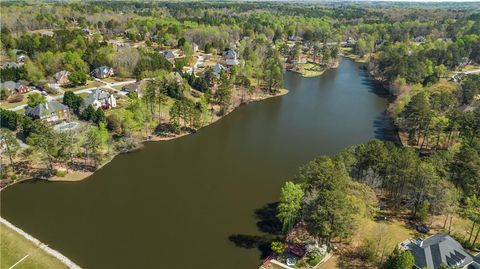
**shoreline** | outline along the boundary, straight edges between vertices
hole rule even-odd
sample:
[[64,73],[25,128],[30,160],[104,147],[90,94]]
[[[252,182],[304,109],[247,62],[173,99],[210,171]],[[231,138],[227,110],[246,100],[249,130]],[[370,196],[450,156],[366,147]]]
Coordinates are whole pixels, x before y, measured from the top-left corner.
[[[97,167],[94,171],[74,171],[70,172],[63,177],[55,176],[45,179],[45,181],[50,182],[77,182],[82,181],[91,176],[113,160],[117,156],[121,154],[130,153],[136,150],[141,150],[141,148],[130,151],[124,152],[120,152],[113,154],[111,158]],[[290,92],[286,89],[282,87],[277,94],[273,95],[264,95],[259,97],[255,97],[251,99],[248,103],[243,103],[236,106],[232,106],[225,114],[220,117],[216,117],[212,121],[198,129],[198,131],[215,123],[222,119],[234,111],[238,108],[244,105],[265,100],[272,98],[279,97],[287,94]],[[148,139],[143,139],[141,142],[142,145],[147,142],[156,142],[167,141],[179,138],[196,133],[197,132],[190,133],[186,132],[167,137],[155,135]],[[31,180],[35,180],[38,178],[24,178],[9,184],[1,189],[0,192],[6,189],[10,186],[27,181]]]
[[[314,78],[322,76],[327,70],[334,69],[338,68],[340,64],[342,56],[340,56],[336,61],[324,67],[321,67],[321,70],[317,71],[308,70],[304,69],[298,70],[294,68],[288,68],[285,70],[299,74],[304,78]],[[318,66],[320,65],[308,62],[306,64],[316,65]]]
[[16,226],[11,223],[2,217],[0,217],[0,223],[4,224],[7,228],[9,228],[23,237],[27,240],[31,242],[41,249],[61,262],[66,266],[69,268],[74,269],[81,269],[81,267],[76,264],[71,260],[67,257],[62,254],[58,251],[51,248],[37,239]]

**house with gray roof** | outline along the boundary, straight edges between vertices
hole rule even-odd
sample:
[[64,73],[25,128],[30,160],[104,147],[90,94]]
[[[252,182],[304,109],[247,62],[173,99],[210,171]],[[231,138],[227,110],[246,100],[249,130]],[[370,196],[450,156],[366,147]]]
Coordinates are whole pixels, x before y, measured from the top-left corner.
[[177,57],[174,51],[168,50],[166,51],[164,51],[163,54],[166,59],[172,60],[176,58]]
[[70,83],[69,78],[70,72],[65,70],[63,70],[58,72],[53,76],[58,85],[68,85]]
[[2,65],[3,70],[4,69],[9,68],[19,68],[24,64],[22,63],[10,62],[6,62],[6,63]]
[[90,105],[97,109],[99,108],[106,109],[113,108],[117,106],[116,99],[113,94],[110,93],[106,91],[99,89],[95,89],[91,91],[89,95],[85,97],[82,104],[83,108],[85,108]]
[[415,259],[415,268],[424,269],[422,268],[438,269],[442,265],[446,265],[453,268],[470,269],[480,269],[480,257],[473,256],[464,250],[460,243],[448,235],[442,234],[437,234],[422,240],[407,240],[400,244],[400,248],[404,249],[411,252]]
[[127,93],[136,93],[138,97],[141,97],[142,95],[142,88],[144,84],[146,84],[147,81],[143,80],[141,81],[137,81],[137,82],[125,85],[122,87],[122,91],[126,92]]
[[30,87],[26,86],[19,82],[9,81],[4,81],[0,86],[1,89],[5,89],[11,93],[19,92],[17,93],[24,93],[30,91]]
[[345,42],[345,46],[347,47],[351,47],[355,46],[357,41],[352,37],[348,37],[346,41]]
[[53,125],[58,123],[70,120],[70,115],[68,107],[54,100],[53,100],[46,103],[38,105],[32,108],[28,106],[25,112],[25,115],[33,119],[39,119]]
[[212,68],[213,73],[216,77],[220,77],[220,75],[222,71],[226,71],[227,69],[226,67],[219,63],[215,64]]
[[225,50],[222,54],[226,61],[227,60],[236,60],[238,56],[236,51],[232,49],[227,49],[229,50]]
[[102,66],[95,69],[91,72],[91,74],[93,77],[101,79],[102,78],[106,78],[114,75],[114,71],[113,68],[106,66]]

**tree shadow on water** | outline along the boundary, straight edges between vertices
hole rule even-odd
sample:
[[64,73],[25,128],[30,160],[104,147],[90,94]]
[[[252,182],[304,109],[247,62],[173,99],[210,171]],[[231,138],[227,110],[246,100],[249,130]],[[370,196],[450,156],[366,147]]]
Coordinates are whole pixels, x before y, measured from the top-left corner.
[[255,219],[257,220],[256,224],[258,228],[261,232],[265,233],[265,235],[256,235],[236,234],[230,235],[228,239],[236,246],[242,248],[248,249],[252,249],[257,248],[260,252],[260,258],[263,259],[267,258],[271,253],[271,242],[281,240],[282,230],[282,225],[276,216],[278,211],[278,202],[273,203],[269,203],[262,207],[255,210],[254,213]]
[[257,248],[260,252],[260,258],[263,259],[267,258],[271,252],[271,242],[281,239],[276,237],[268,236],[251,235],[239,234],[233,234],[235,235],[230,235],[228,239],[238,247],[242,248],[249,249]]
[[269,203],[264,206],[260,208],[255,210],[255,217],[257,220],[257,226],[260,231],[270,234],[275,235],[282,235],[282,224],[277,217],[278,209],[279,202],[275,202],[273,203]]

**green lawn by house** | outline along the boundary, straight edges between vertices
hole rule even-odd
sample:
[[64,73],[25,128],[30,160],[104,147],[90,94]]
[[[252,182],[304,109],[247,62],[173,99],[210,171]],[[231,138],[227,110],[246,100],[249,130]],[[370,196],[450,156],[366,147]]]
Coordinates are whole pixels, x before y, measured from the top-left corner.
[[27,95],[25,95],[23,100],[20,102],[8,103],[10,102],[3,102],[3,100],[0,104],[0,107],[4,109],[10,109],[18,106],[23,105],[27,103]]
[[0,268],[9,268],[28,254],[29,256],[15,266],[15,269],[53,269],[68,268],[64,264],[35,245],[14,231],[2,224],[0,226]]
[[88,82],[84,85],[72,88],[66,88],[63,90],[70,91],[77,91],[89,88],[95,87],[99,87],[104,85],[104,84],[95,80],[91,81],[86,81]]

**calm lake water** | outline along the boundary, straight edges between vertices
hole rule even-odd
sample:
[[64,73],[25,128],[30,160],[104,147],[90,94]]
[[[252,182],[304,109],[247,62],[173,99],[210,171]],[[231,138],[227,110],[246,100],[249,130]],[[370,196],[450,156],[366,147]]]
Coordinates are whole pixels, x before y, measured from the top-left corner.
[[294,175],[299,165],[322,154],[334,154],[347,146],[365,142],[375,138],[388,138],[388,120],[383,114],[388,101],[382,96],[382,91],[359,65],[344,58],[338,69],[328,71],[319,78],[303,78],[297,74],[286,72],[285,87],[291,92],[287,95],[243,106],[220,121],[192,135],[166,142],[147,143],[144,149],[134,153],[120,155],[91,177],[81,182],[65,183],[27,182],[16,185],[1,192],[1,212],[2,216],[53,248],[58,250],[81,266],[87,268],[256,268],[261,261],[261,252],[258,247],[273,236],[262,231],[269,227],[269,223],[258,219],[259,215],[266,216],[268,212],[255,214],[256,210],[278,199],[281,185]]

